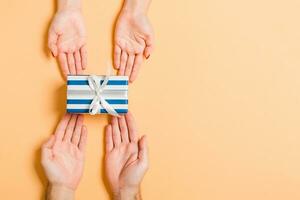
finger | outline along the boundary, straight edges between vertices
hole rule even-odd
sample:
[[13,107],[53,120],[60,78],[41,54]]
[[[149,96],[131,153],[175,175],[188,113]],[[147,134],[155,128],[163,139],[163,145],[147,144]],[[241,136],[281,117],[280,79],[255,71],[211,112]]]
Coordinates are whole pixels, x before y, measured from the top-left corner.
[[115,147],[120,145],[121,141],[120,131],[119,128],[118,121],[116,117],[112,117],[111,123],[113,134],[113,142]]
[[126,117],[122,116],[118,118],[119,124],[119,130],[120,128],[122,142],[128,143],[129,142],[128,131],[126,123],[125,118]]
[[145,40],[146,46],[144,50],[144,55],[146,59],[148,59],[152,53],[154,49],[154,38],[153,36],[149,36],[146,40],[146,42]]
[[76,74],[82,74],[82,69],[81,60],[81,56],[79,50],[77,50],[77,52],[76,50],[74,54],[75,62],[76,70]]
[[131,54],[132,55],[128,55],[130,56],[128,57],[125,71],[125,75],[128,76],[131,74],[132,69],[135,58],[135,55]]
[[125,69],[127,61],[128,56],[126,52],[124,51],[122,51],[121,55],[121,59],[120,64],[119,71],[118,75],[124,75],[125,71]]
[[76,73],[75,62],[73,53],[68,53],[67,55],[68,59],[68,63],[70,74],[75,75]]
[[143,55],[141,54],[139,54],[135,56],[135,58],[132,71],[130,77],[129,81],[132,83],[137,77],[139,70],[141,66],[141,64],[143,60]]
[[131,142],[137,142],[138,138],[137,131],[137,127],[132,114],[130,113],[132,112],[128,112],[125,116],[127,126],[129,134],[128,133],[130,141]]
[[66,129],[65,134],[63,140],[64,141],[71,141],[72,136],[74,131],[76,122],[78,115],[74,114],[71,117],[71,118]]
[[72,143],[77,146],[78,146],[82,129],[83,123],[83,119],[84,119],[83,115],[79,115],[77,119],[74,132],[72,136]]
[[107,125],[106,127],[105,138],[105,146],[106,152],[110,152],[113,148],[113,142],[112,131],[112,127],[111,125]]
[[119,69],[120,65],[121,50],[121,48],[117,45],[115,45],[114,50],[114,65],[115,69]]
[[81,60],[81,65],[83,70],[86,69],[87,65],[87,52],[86,45],[83,45],[80,50]]
[[140,163],[144,164],[146,168],[147,166],[148,168],[148,153],[147,140],[145,134],[139,141],[138,143],[139,147],[138,158]]
[[57,42],[58,38],[58,34],[56,34],[56,32],[52,29],[50,27],[48,35],[48,47],[50,50],[53,56],[56,57],[58,54]]
[[70,119],[71,119],[71,115],[69,114],[65,114],[64,116],[59,123],[56,129],[55,134],[55,140],[58,141],[62,141],[63,136],[64,138],[65,131]]
[[85,152],[87,140],[87,133],[88,135],[87,127],[84,125],[83,125],[81,130],[80,141],[78,146],[81,151],[84,152]]
[[59,53],[58,58],[62,71],[65,77],[66,76],[69,74],[70,74],[69,67],[68,69],[67,57],[65,53]]
[[150,59],[149,58],[153,51],[153,46],[146,46],[144,51],[144,55],[146,59]]

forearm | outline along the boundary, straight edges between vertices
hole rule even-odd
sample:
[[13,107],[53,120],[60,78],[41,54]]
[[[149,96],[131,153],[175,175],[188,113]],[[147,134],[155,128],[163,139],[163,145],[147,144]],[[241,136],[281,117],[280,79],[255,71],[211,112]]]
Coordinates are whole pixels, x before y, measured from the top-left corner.
[[52,185],[50,184],[47,189],[47,191],[46,200],[74,200],[75,198],[75,191],[72,190],[66,187],[62,186]]
[[57,9],[58,7],[58,11],[69,9],[75,10],[78,9],[80,10],[81,8],[81,0],[57,0],[58,5]]
[[124,0],[123,9],[123,11],[129,12],[135,14],[147,14],[147,12],[149,8],[151,1],[152,0]]

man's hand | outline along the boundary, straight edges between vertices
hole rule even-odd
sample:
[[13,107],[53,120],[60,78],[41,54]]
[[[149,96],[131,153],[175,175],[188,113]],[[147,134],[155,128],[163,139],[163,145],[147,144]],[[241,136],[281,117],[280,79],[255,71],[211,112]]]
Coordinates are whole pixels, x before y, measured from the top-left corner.
[[86,67],[87,63],[86,38],[86,30],[83,18],[81,11],[80,0],[58,0],[58,10],[53,19],[49,29],[48,38],[48,46],[53,56],[58,58],[59,63],[63,74],[65,76],[69,74],[81,74]]
[[114,38],[114,64],[115,68],[119,70],[118,75],[125,75],[129,76],[130,82],[133,82],[136,78],[144,57],[148,59],[151,54],[153,50],[154,44],[154,35],[152,27],[147,17],[146,12],[150,3],[150,0],[125,0],[124,4],[117,21],[115,29]]
[[106,176],[110,185],[111,191],[113,193],[114,199],[120,200],[124,200],[139,199],[139,190],[140,184],[148,168],[148,150],[147,146],[146,137],[144,136],[139,139],[135,122],[131,113],[129,113],[119,118],[113,117],[110,124],[106,127],[106,132],[105,137],[106,145],[105,164]]
[[83,123],[83,115],[74,115],[66,114],[62,119],[56,129],[55,134],[51,136],[48,140],[42,147],[42,159],[41,161],[47,177],[49,181],[48,196],[49,199],[59,199],[58,196],[61,196],[65,198],[72,196],[74,196],[74,193],[79,183],[83,173],[84,164],[85,150],[87,135],[87,130]]

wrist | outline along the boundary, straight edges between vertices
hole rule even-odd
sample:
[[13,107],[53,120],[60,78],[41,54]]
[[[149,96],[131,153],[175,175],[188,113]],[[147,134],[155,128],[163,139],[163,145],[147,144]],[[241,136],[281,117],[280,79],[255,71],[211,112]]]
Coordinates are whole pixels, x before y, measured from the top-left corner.
[[150,0],[124,0],[123,9],[122,7],[122,12],[127,14],[130,15],[134,15],[132,16],[139,15],[146,15],[148,10]]
[[81,10],[81,0],[58,0],[58,11],[73,10]]
[[121,188],[117,193],[113,193],[113,199],[116,200],[139,200],[140,195],[140,191],[139,187],[134,187],[130,188]]
[[63,185],[55,184],[49,184],[48,188],[47,197],[48,200],[64,199],[65,200],[73,200],[75,197],[75,190],[73,190]]

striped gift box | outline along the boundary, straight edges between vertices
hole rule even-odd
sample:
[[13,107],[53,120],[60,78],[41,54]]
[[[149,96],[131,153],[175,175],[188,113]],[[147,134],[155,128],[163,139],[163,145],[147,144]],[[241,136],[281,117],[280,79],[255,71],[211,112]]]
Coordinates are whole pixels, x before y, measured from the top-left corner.
[[[88,80],[89,75],[68,75],[67,80],[67,113],[89,113],[89,107],[92,101],[95,96],[95,92],[90,88]],[[106,86],[103,91],[101,96],[105,99],[118,114],[123,114],[128,112],[128,76],[110,76]],[[96,81],[102,83],[105,77],[106,76],[96,76]],[[97,114],[102,113],[107,113],[107,110],[100,105],[100,109]]]

